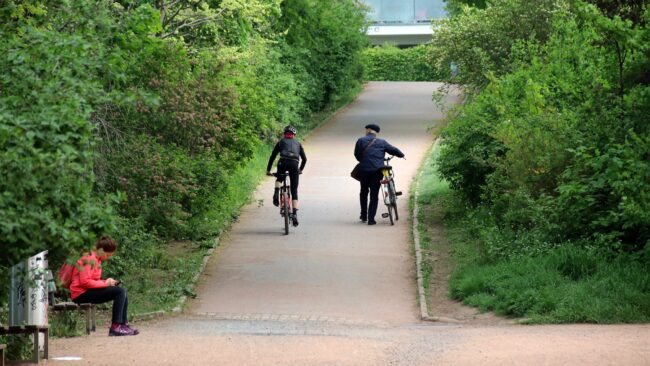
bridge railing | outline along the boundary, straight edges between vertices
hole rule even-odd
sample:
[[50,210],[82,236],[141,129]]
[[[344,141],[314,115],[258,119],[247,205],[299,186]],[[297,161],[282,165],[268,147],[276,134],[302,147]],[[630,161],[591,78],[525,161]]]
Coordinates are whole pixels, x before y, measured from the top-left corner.
[[363,0],[371,9],[369,16],[372,21],[376,24],[387,24],[402,25],[427,23],[434,19],[446,17],[445,2],[442,0]]

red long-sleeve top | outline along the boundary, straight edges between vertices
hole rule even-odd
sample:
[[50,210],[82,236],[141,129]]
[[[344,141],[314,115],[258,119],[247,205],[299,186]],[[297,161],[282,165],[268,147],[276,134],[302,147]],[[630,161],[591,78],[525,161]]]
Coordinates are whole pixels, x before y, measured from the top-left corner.
[[82,256],[77,262],[72,275],[72,281],[70,285],[71,297],[73,300],[85,292],[89,289],[108,287],[106,281],[101,279],[102,270],[101,265],[101,260],[97,257],[94,251],[89,255]]

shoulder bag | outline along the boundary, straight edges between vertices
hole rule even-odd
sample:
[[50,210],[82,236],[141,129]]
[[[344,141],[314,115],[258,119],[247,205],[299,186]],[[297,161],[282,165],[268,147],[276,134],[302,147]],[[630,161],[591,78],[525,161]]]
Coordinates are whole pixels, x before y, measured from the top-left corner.
[[[351,172],[350,175],[354,180],[360,181],[360,173],[361,175],[360,168],[360,163],[357,163]],[[376,140],[376,138],[369,143],[363,151],[362,154],[362,158],[365,157],[365,154],[370,146],[373,145]]]

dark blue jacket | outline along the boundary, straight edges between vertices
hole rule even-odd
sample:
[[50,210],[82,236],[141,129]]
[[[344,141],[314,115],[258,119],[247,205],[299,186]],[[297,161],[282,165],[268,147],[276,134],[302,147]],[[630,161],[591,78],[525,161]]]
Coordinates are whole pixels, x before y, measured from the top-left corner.
[[[358,139],[354,151],[355,158],[360,162],[360,170],[366,172],[378,171],[384,164],[383,160],[386,153],[402,158],[404,155],[399,149],[389,144],[386,140],[378,138],[377,139],[375,134],[370,133],[365,136]],[[376,139],[373,145],[368,148],[364,155],[364,150],[375,137]]]

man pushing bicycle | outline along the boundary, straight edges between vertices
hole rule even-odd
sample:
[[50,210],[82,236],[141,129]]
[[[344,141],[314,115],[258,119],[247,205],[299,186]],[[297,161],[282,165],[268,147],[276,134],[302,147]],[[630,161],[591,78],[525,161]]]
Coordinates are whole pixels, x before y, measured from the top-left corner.
[[[383,139],[377,138],[377,134],[380,130],[379,126],[375,124],[369,124],[365,126],[366,131],[366,135],[358,139],[356,143],[354,152],[355,158],[359,161],[360,177],[360,205],[361,207],[360,220],[366,222],[370,225],[376,225],[375,217],[378,204],[378,197],[382,176],[381,168],[384,166],[384,157],[386,153],[402,158],[405,156],[399,149],[393,146]],[[370,201],[368,205],[368,195],[370,195]]]
[[305,166],[307,159],[303,147],[295,138],[297,131],[295,127],[289,125],[285,127],[283,138],[278,141],[271,154],[267,167],[267,175],[273,175],[271,172],[272,166],[278,154],[281,156],[277,165],[277,179],[275,183],[273,198],[273,204],[279,207],[279,190],[282,184],[281,174],[285,172],[289,172],[291,194],[293,211],[292,214],[293,225],[298,227],[297,209],[298,211],[298,196],[299,174],[301,174]]

